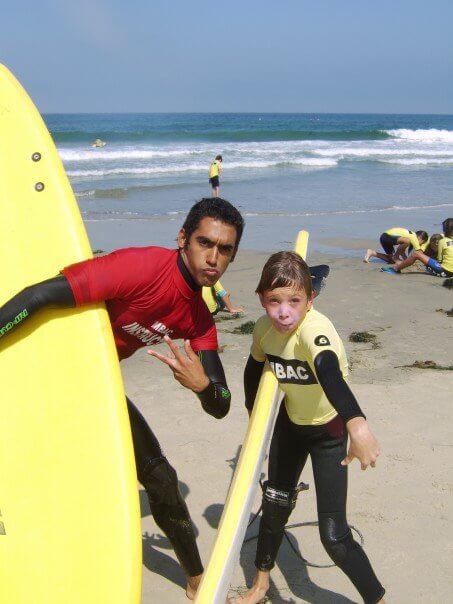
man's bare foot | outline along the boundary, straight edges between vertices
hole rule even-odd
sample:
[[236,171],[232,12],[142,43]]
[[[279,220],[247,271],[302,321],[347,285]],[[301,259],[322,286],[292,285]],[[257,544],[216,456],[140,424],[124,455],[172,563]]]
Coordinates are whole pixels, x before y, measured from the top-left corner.
[[368,263],[374,252],[372,249],[367,249],[366,253],[363,259],[363,263],[364,262]]
[[194,600],[198,588],[202,577],[202,575],[201,574],[196,576],[190,577],[189,576],[187,580],[186,593],[187,598],[191,600]]

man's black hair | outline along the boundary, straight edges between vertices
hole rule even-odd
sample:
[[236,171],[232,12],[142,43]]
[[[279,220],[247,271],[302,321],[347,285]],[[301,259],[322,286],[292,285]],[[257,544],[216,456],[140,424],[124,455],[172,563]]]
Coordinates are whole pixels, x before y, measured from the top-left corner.
[[223,155],[217,155],[215,159],[216,160],[218,160],[223,161],[222,156]]
[[201,220],[206,217],[210,217],[235,227],[237,235],[235,246],[235,251],[237,250],[242,235],[245,222],[240,212],[228,201],[218,197],[216,198],[204,198],[197,202],[190,210],[186,218],[182,227],[186,236],[186,242],[188,243],[193,233],[198,227]]

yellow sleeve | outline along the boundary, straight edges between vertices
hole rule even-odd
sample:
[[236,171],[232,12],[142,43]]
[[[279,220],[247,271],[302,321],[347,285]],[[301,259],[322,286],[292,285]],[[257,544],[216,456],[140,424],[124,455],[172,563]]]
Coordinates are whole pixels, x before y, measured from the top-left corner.
[[263,362],[266,360],[266,356],[262,347],[261,341],[264,334],[267,330],[269,320],[265,314],[256,322],[253,333],[253,339],[251,348],[250,352],[252,356],[255,360],[259,362]]
[[420,248],[420,243],[418,239],[416,234],[412,232],[409,232],[408,236],[410,243],[414,250],[419,250]]
[[218,281],[213,285],[215,293],[221,297],[223,297],[227,293],[225,289],[223,287],[220,281]]
[[205,303],[211,313],[215,312],[217,308],[217,302],[213,293],[213,288],[211,287],[203,287],[202,290],[202,296]]
[[300,343],[304,348],[309,357],[313,362],[319,353],[326,350],[331,350],[339,357],[340,366],[344,365],[345,356],[343,344],[331,321],[321,313],[317,313],[317,315],[313,318],[307,324],[302,326],[299,336]]

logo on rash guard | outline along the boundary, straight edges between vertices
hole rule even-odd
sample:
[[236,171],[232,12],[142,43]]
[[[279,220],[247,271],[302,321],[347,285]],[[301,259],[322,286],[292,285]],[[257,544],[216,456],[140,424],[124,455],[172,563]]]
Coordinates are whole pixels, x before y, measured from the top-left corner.
[[128,325],[123,326],[122,329],[129,334],[136,337],[146,345],[153,345],[162,341],[165,335],[171,336],[170,335],[173,331],[172,329],[168,329],[165,325],[159,322],[155,322],[151,327],[152,331],[135,322]]
[[315,345],[320,346],[326,346],[330,345],[330,340],[326,337],[328,336],[320,335],[316,337],[314,341]]
[[318,383],[316,378],[308,363],[308,362],[295,359],[288,360],[268,354],[267,357],[272,370],[276,377],[279,383],[284,383],[300,385],[309,385]]

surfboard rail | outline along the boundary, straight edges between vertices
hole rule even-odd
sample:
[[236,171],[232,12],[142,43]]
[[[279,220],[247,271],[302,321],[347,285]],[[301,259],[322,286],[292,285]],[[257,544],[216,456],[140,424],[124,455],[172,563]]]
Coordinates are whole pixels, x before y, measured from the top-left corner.
[[[278,383],[267,362],[266,362],[257,393],[253,410],[232,482],[230,486],[221,519],[208,564],[197,592],[195,600],[196,604],[224,604],[226,599],[234,567],[238,560],[255,494],[264,457],[271,437],[279,406],[280,394]],[[294,250],[305,259],[307,253],[309,233],[301,229],[296,239]]]

